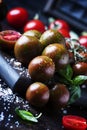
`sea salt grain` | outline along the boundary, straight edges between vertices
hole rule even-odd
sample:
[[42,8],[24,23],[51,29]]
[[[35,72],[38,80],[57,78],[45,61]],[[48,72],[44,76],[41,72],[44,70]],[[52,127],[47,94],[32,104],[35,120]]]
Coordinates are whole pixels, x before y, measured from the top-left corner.
[[16,94],[12,94],[14,93],[10,90],[10,87],[9,89],[7,85],[7,89],[6,86],[3,88],[2,89],[3,85],[2,86],[3,82],[0,78],[0,93],[2,92],[3,94],[1,95],[0,102],[4,101],[3,102],[3,104],[1,108],[0,109],[1,110],[0,117],[0,123],[2,126],[2,120],[4,123],[4,127],[11,129],[15,128],[15,129],[19,127],[20,127],[21,124],[20,123],[17,119],[16,121],[16,117],[14,116],[16,116],[15,109],[17,107],[22,109],[29,110],[30,106],[29,108],[29,104],[28,101],[25,100],[20,97]]
[[63,110],[63,114],[67,114],[67,110]]
[[[20,127],[21,124],[20,123],[18,120],[16,120],[15,116],[17,115],[14,113],[15,111],[15,109],[17,106],[22,109],[29,110],[29,106],[28,101],[26,101],[20,97],[15,94],[11,95],[4,95],[1,97],[3,100],[3,112],[1,112],[0,117],[0,122],[3,121],[7,120],[6,121],[4,126],[7,128],[11,129],[15,128],[15,129],[19,127]],[[8,112],[7,111],[9,111],[9,115]],[[12,110],[13,108],[13,111]]]
[[85,85],[80,86],[83,88],[86,88],[87,86]]
[[[12,128],[16,129],[16,128],[20,127],[21,123],[22,122],[18,121],[16,116],[17,116],[15,112],[15,108],[17,108],[17,107],[21,109],[29,110],[30,108],[28,101],[25,100],[20,97],[18,96],[20,95],[15,94],[14,95],[12,91],[9,87],[0,77],[0,102],[3,103],[1,107],[0,108],[1,111],[0,116],[0,123],[1,127],[3,125],[2,122],[3,121],[4,123],[4,127],[11,129],[14,129]],[[27,77],[29,76],[27,69],[24,67],[21,66],[23,65],[19,62],[15,60],[15,58],[8,59],[10,58],[6,57],[5,58],[8,63],[9,64],[16,70],[18,71],[20,75],[23,75]]]
[[4,112],[1,112],[0,117],[0,121],[3,121],[4,119]]
[[61,108],[61,110],[63,114],[67,114],[67,109],[63,108]]
[[12,127],[14,126],[10,126],[10,129],[14,128]]
[[19,127],[19,122],[17,120],[15,123],[16,127]]
[[9,126],[9,123],[7,123],[6,122],[5,127]]

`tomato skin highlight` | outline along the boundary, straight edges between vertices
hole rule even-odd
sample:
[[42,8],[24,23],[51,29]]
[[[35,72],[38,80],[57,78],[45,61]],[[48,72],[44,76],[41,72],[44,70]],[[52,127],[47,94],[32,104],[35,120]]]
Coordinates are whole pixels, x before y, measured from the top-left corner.
[[68,130],[86,130],[87,126],[86,121],[86,119],[80,116],[72,115],[65,115],[67,116],[63,116],[62,121],[62,123],[65,129]]
[[25,32],[29,30],[36,30],[42,33],[45,31],[45,26],[43,22],[40,20],[35,19],[28,21],[24,27],[24,32]]
[[85,75],[87,72],[87,63],[85,62],[79,62],[73,65],[73,71],[75,75]]
[[70,35],[68,30],[66,29],[59,29],[58,31],[66,38],[70,38]]
[[87,36],[80,36],[79,39],[80,45],[81,45],[87,48]]
[[54,29],[58,30],[61,29],[65,29],[69,31],[70,29],[68,28],[70,28],[67,22],[61,19],[56,19],[56,20],[50,23],[49,28],[50,29]]
[[29,15],[27,10],[25,8],[19,7],[15,7],[17,8],[14,8],[10,10],[9,11],[7,14],[6,18],[8,22],[12,27],[17,28],[23,27],[27,22],[28,20],[28,15]]

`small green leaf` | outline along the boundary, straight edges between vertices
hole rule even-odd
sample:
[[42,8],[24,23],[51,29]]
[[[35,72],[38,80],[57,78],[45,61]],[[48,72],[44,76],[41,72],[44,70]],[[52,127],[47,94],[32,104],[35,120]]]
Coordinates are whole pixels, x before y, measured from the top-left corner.
[[67,81],[71,83],[73,81],[71,79],[73,75],[73,71],[70,65],[67,65],[67,67],[63,69],[60,70],[59,73],[62,77],[64,77]]
[[58,79],[58,81],[67,85],[71,84],[63,77],[59,76]]
[[83,84],[86,79],[87,81],[87,76],[83,75],[78,75],[80,76],[76,76],[73,80],[73,84],[75,85],[79,85]]
[[31,112],[24,110],[19,110],[17,107],[15,110],[18,116],[19,116],[24,120],[35,122],[38,122],[37,118],[39,117],[41,116],[41,112],[40,115],[40,116],[38,114],[38,117],[35,117]]
[[70,104],[74,103],[77,99],[81,97],[81,90],[79,86],[75,87],[77,86],[74,86],[71,91],[71,96],[69,101],[69,105]]

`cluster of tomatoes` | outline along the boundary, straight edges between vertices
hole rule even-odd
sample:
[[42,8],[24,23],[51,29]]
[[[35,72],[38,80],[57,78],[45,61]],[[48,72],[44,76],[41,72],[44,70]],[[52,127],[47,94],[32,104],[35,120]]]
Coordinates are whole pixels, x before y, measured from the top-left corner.
[[[29,14],[27,10],[21,7],[17,7],[12,9],[8,12],[7,16],[7,20],[9,24],[17,29],[17,28],[21,28],[22,27],[24,32],[25,32],[32,29],[40,31],[42,33],[46,30],[46,26],[41,20],[35,19],[29,20],[28,17],[29,19]],[[70,30],[68,23],[63,20],[58,19],[58,20],[53,21],[49,26],[48,28],[51,29],[58,29],[58,31],[64,35],[66,37],[70,38],[69,30]]]
[[[65,38],[56,30],[47,30],[43,33],[41,34],[39,31],[35,30],[30,30],[26,32],[21,35],[19,32],[12,30],[5,30],[0,32],[0,45],[1,49],[9,50],[13,50],[15,55],[16,59],[22,63],[23,65],[28,66],[28,71],[30,76],[33,81],[33,84],[30,85],[27,90],[25,96],[26,94],[26,99],[33,105],[39,107],[41,107],[47,104],[49,100],[51,103],[55,105],[55,109],[57,107],[62,107],[66,105],[69,99],[69,91],[66,86],[66,85],[58,83],[53,83],[52,88],[51,90],[50,88],[50,84],[49,84],[51,80],[54,76],[55,72],[59,70],[61,68],[65,67],[68,63],[69,58],[67,50],[64,45],[65,45]],[[65,97],[66,94],[66,99]]]
[[[29,16],[28,11],[26,9],[19,7],[15,7],[17,8],[14,8],[9,11],[8,10],[7,16],[7,20],[10,25],[16,28],[20,28],[23,27],[24,32],[28,31],[29,30],[37,30],[42,33],[45,31],[46,31],[46,25],[40,20],[35,19],[31,20],[28,20]],[[69,38],[71,37],[70,32],[70,28],[69,24],[65,21],[60,19],[57,19],[52,22],[50,24],[47,28],[50,29],[54,29],[59,31],[57,32],[60,32],[65,38]],[[78,40],[80,44],[81,45],[87,48],[87,36],[85,35],[81,35],[78,39]],[[87,66],[86,64],[82,63],[80,63],[81,67],[83,68],[87,68],[86,66]],[[84,56],[85,58],[87,54],[81,53],[81,56],[85,55]],[[77,64],[76,67],[78,66]]]
[[[65,105],[68,101],[70,95],[68,90],[66,87],[66,85],[58,83],[59,84],[53,84],[52,91],[49,92],[49,90],[47,86],[51,79],[54,77],[55,73],[69,64],[73,65],[74,74],[77,75],[87,75],[87,49],[84,49],[84,45],[86,48],[87,44],[85,43],[82,48],[81,36],[78,40],[79,44],[78,45],[76,40],[75,44],[71,41],[65,40],[65,38],[70,38],[70,28],[69,24],[65,21],[60,19],[55,20],[51,22],[47,30],[46,27],[44,23],[40,20],[34,20],[36,19],[30,20],[28,22],[28,14],[27,10],[21,7],[16,7],[8,12],[6,17],[9,24],[15,28],[19,28],[23,27],[24,31],[23,35],[16,31],[12,30],[7,30],[0,32],[0,45],[2,48],[9,49],[14,49],[14,52],[15,56],[23,65],[28,66],[28,70],[31,77],[36,83],[32,85],[29,88],[26,93],[26,98],[32,104],[36,106],[44,106],[48,101],[50,96],[51,97],[53,97],[49,99],[56,104],[61,107]],[[66,99],[62,97],[66,95]],[[33,89],[31,88],[37,88],[35,89],[31,90]],[[44,84],[43,83],[46,83],[46,85]],[[86,38],[86,36],[83,37]],[[39,82],[40,82],[42,83],[38,83]],[[51,92],[51,96],[50,95]]]
[[[69,58],[67,50],[64,45],[65,43],[65,39],[57,30],[53,30],[49,29],[51,30],[46,30],[45,32],[41,34],[39,31],[35,30],[30,30],[25,32],[17,41],[14,47],[14,52],[16,59],[17,59],[22,63],[27,66],[28,66],[28,71],[30,76],[34,83],[29,86],[26,93],[26,98],[32,105],[40,107],[43,106],[50,100],[51,102],[52,103],[56,105],[56,107],[61,107],[65,105],[68,102],[69,98],[69,92],[67,88],[66,89],[66,85],[58,83],[53,85],[55,87],[51,87],[55,89],[50,89],[49,85],[48,85],[51,80],[54,76],[55,72],[59,70],[60,68],[64,68],[68,63]],[[66,94],[66,98],[65,100],[65,96]],[[59,99],[63,98],[62,99],[62,100]]]
[[[62,34],[60,33],[56,30],[48,29],[50,30],[46,30],[42,35],[39,31],[35,30],[31,30],[24,32],[26,33],[20,34],[19,32],[12,30],[7,30],[0,32],[0,47],[3,49],[12,50],[13,48],[16,59],[22,63],[23,65],[27,67],[28,65],[28,71],[30,76],[33,81],[33,84],[30,85],[27,90],[25,96],[26,94],[26,99],[33,105],[39,107],[41,107],[45,105],[49,102],[55,106],[55,108],[60,108],[65,106],[68,102],[70,97],[70,93],[67,87],[68,86],[64,84],[59,82],[57,79],[56,83],[54,80],[55,74],[59,72],[62,69],[67,68],[65,67],[69,64],[73,65],[73,69],[75,74],[79,75],[81,74],[85,75],[85,74],[87,67],[87,60],[86,56],[87,50],[85,52],[85,49],[76,43],[70,42],[71,43],[70,45],[68,40],[66,43],[66,41]],[[80,60],[80,63],[78,62],[76,62]],[[82,62],[81,60],[85,59]],[[74,47],[74,48],[72,47],[73,45]],[[79,53],[79,57],[78,55]]]
[[[23,28],[24,33],[25,32],[29,30],[33,30],[32,29],[40,31],[42,34],[46,29],[46,25],[43,23],[44,22],[38,19],[33,19],[29,20],[29,13],[25,8],[19,7],[15,7],[8,11],[6,18],[7,20],[10,25],[11,26],[17,29],[19,28]],[[68,23],[66,21],[59,19],[55,19],[57,20],[50,20],[52,21],[47,28],[50,29],[55,29],[59,31],[64,37],[69,38],[71,37],[70,31],[70,27]],[[87,47],[87,36],[85,35],[86,36],[81,35],[78,40],[79,40],[80,44],[86,47]]]
[[24,32],[29,30],[34,29],[40,31],[42,34],[45,30],[45,24],[40,20],[34,20],[36,19],[29,20],[29,15],[28,11],[24,8],[20,7],[15,7],[17,8],[13,8],[9,11],[8,12],[6,18],[8,22],[10,25],[11,26],[17,29],[19,28],[23,28],[23,30]]

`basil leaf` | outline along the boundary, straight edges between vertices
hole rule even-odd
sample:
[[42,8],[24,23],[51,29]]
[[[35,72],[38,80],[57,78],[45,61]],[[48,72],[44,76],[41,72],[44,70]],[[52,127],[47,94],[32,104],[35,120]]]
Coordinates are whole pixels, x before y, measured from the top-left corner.
[[73,84],[76,85],[82,85],[80,84],[84,83],[85,80],[87,80],[87,76],[81,75],[77,76],[73,79]]
[[63,83],[69,85],[70,84],[65,78],[60,75],[59,75],[55,81],[58,82]]
[[75,85],[71,90],[71,94],[70,99],[68,104],[70,104],[74,103],[77,99],[81,97],[81,90],[79,86],[76,87]]
[[71,66],[69,64],[66,69],[66,76],[70,79],[71,79],[73,75],[73,71]]
[[33,117],[35,116],[30,112],[25,110],[19,110],[17,107],[15,110],[18,116],[19,116],[24,120],[35,122],[38,122],[37,117]]
[[73,71],[70,65],[67,65],[67,67],[63,69],[62,68],[59,72],[60,75],[64,77],[68,80],[70,81],[73,75]]

